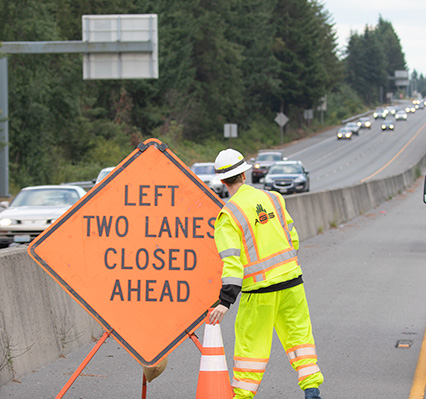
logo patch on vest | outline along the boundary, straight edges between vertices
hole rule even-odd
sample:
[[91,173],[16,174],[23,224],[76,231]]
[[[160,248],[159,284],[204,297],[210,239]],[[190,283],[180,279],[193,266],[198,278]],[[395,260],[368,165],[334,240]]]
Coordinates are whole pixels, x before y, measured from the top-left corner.
[[275,217],[274,212],[271,212],[267,213],[267,212],[260,203],[256,207],[256,211],[258,215],[258,218],[256,218],[255,223],[256,226],[258,224],[256,223],[265,224],[267,223],[269,219],[271,219]]

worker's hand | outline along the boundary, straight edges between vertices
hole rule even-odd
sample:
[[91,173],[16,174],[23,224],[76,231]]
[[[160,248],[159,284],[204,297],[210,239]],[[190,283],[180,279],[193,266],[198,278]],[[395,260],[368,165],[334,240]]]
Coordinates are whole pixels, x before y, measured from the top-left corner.
[[219,304],[218,306],[211,311],[209,319],[210,324],[214,325],[221,322],[222,321],[224,316],[228,310],[228,309],[226,306],[222,305]]

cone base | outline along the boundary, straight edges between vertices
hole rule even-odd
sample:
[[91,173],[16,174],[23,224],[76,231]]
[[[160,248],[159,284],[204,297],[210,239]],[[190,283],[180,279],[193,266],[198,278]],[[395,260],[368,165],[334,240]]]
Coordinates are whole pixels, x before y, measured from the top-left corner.
[[230,384],[229,376],[227,371],[216,371],[212,372],[200,371],[199,374],[197,390],[196,399],[233,399],[233,392],[232,388]]

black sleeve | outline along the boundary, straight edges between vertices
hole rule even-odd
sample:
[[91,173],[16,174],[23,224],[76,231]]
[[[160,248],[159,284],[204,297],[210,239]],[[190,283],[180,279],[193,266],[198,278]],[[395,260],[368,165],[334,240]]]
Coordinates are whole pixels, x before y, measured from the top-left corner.
[[231,285],[223,285],[221,289],[219,297],[220,301],[220,304],[229,308],[231,304],[232,304],[236,301],[237,297],[241,290],[241,286]]

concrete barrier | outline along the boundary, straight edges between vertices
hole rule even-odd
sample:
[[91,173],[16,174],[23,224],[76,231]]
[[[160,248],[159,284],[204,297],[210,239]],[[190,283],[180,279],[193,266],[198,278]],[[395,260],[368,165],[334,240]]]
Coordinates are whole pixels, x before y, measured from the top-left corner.
[[418,162],[406,171],[398,175],[378,180],[374,180],[349,187],[334,190],[310,193],[306,193],[294,196],[285,196],[286,206],[294,221],[301,241],[314,236],[320,232],[339,225],[348,221],[376,207],[382,203],[403,192],[419,177],[419,170],[421,174],[426,164],[426,154]]
[[97,340],[103,332],[101,326],[82,308],[40,267],[33,261],[27,253],[27,246],[2,250],[0,257],[0,386],[15,378],[47,364],[87,343]]
[[[45,365],[85,344],[100,337],[103,330],[50,276],[29,257],[26,246],[0,251],[0,387],[12,379]],[[380,180],[376,180],[349,187],[329,191],[317,192],[285,197],[288,209],[293,218],[302,241],[330,228],[346,222],[366,212],[403,191],[412,184],[424,169],[426,159],[426,155],[412,167],[399,175]]]

